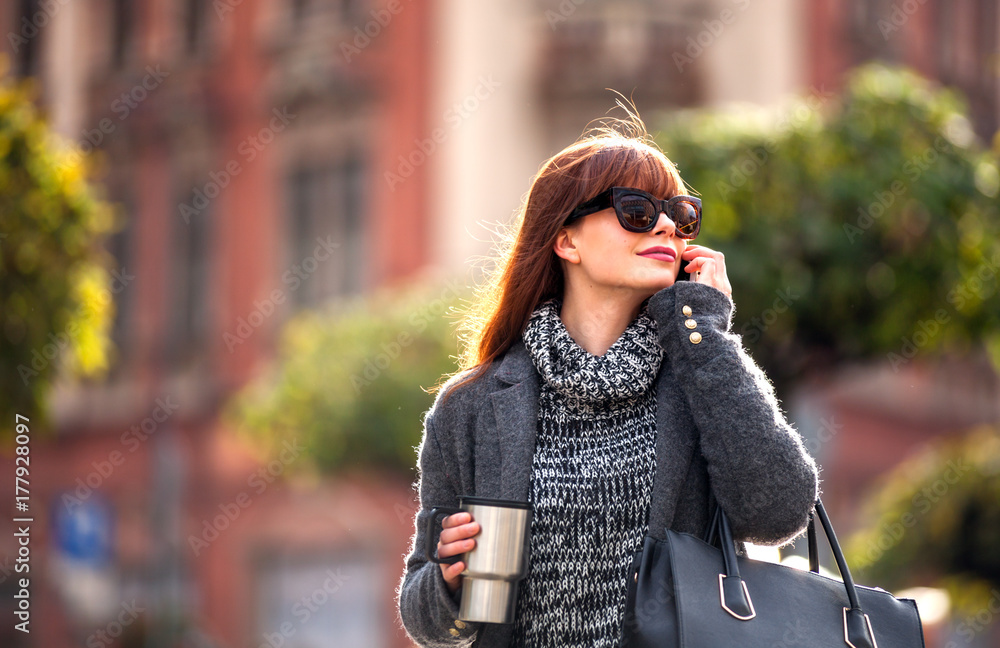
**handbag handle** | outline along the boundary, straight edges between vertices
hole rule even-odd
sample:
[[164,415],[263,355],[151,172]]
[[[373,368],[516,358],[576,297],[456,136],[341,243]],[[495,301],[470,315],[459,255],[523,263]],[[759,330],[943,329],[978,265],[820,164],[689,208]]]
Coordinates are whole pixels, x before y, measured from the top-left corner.
[[[720,538],[725,572],[719,575],[720,587],[720,604],[726,612],[738,619],[748,622],[756,616],[747,586],[740,576],[734,541],[728,518],[720,505],[715,501],[716,513],[713,517],[715,529],[709,533]],[[847,592],[850,608],[844,607],[845,643],[854,648],[877,648],[869,616],[864,613],[859,602],[854,582],[833,528],[821,499],[817,498],[813,512],[820,521],[831,547]],[[814,516],[810,515],[808,535],[810,571],[818,573],[818,554]]]
[[817,539],[815,524],[815,506],[810,512],[808,523],[807,540],[808,547],[809,567],[810,571],[819,574],[819,563]]

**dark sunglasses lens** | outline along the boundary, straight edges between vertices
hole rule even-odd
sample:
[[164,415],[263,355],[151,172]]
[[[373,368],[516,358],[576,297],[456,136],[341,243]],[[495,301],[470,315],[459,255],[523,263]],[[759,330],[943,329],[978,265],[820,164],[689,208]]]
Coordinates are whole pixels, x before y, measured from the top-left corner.
[[694,204],[689,202],[682,201],[675,203],[672,207],[672,212],[670,216],[674,223],[680,235],[692,237],[697,235],[700,225],[700,215],[698,207]]
[[653,224],[656,214],[655,206],[647,199],[640,196],[623,196],[620,201],[620,213],[626,224],[637,231],[641,231],[649,229]]

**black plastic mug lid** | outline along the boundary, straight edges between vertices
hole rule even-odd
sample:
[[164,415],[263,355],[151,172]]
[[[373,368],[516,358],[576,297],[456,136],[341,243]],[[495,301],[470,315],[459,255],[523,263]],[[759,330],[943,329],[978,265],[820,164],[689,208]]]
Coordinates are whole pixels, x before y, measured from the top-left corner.
[[528,502],[513,500],[498,499],[473,496],[459,496],[460,505],[468,504],[522,509],[533,510],[532,504]]

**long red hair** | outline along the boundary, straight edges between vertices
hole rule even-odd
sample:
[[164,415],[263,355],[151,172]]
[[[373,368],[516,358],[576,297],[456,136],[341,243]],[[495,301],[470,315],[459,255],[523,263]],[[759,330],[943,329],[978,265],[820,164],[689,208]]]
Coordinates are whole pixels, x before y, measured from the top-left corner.
[[[474,298],[458,328],[463,347],[457,373],[472,370],[455,385],[469,384],[483,375],[483,369],[502,355],[521,335],[532,313],[541,302],[564,293],[562,268],[553,246],[567,216],[576,206],[612,186],[623,186],[641,189],[663,199],[687,192],[677,169],[652,139],[638,115],[630,111],[628,120],[615,119],[587,131],[575,142],[544,162],[532,181],[530,189],[514,221],[502,232],[493,270],[476,289]],[[444,377],[431,391],[438,391],[452,374]]]

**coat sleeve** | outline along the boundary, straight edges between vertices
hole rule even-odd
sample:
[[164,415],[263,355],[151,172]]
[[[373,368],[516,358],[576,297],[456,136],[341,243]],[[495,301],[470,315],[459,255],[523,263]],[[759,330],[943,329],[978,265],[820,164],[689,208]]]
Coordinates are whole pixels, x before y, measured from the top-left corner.
[[[426,537],[425,525],[433,507],[440,506],[458,507],[457,480],[451,477],[457,473],[457,458],[446,450],[450,444],[442,443],[437,431],[439,414],[438,405],[445,390],[444,388],[424,418],[423,438],[418,449],[419,492],[419,507],[414,521],[415,527],[409,552],[405,559],[405,570],[398,592],[398,609],[405,630],[418,645],[428,648],[463,647],[473,646],[481,623],[458,621],[461,587],[454,595],[449,591],[439,565],[427,560],[423,553],[424,544],[429,545],[432,552],[436,550],[439,535],[436,531],[430,539]],[[435,529],[440,529],[440,516]]]
[[657,320],[660,342],[685,395],[700,436],[700,448],[705,458],[713,492],[730,519],[735,538],[759,544],[783,544],[803,531],[819,490],[817,464],[804,448],[800,434],[786,421],[769,380],[743,347],[741,336],[730,332],[734,304],[730,297],[712,286],[681,280],[653,295],[648,302],[649,312]]

